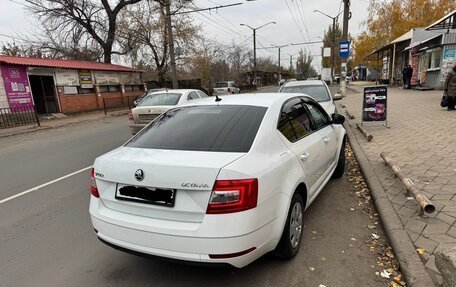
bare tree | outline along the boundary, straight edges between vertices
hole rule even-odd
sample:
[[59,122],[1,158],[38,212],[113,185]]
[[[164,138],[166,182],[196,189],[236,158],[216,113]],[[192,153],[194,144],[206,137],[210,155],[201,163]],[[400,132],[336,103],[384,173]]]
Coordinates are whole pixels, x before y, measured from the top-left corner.
[[[124,50],[130,50],[129,54],[135,64],[140,62],[149,64],[156,72],[158,80],[162,86],[165,82],[170,60],[169,55],[168,30],[166,26],[165,3],[158,1],[154,2],[146,1],[130,7],[122,14],[119,23],[119,36],[120,44],[125,47]],[[175,15],[173,18],[173,26],[174,42],[178,44],[180,54],[184,54],[194,43],[199,27],[194,25],[191,20],[187,15]],[[176,3],[172,10],[175,11],[181,9],[184,4]]]
[[131,5],[138,3],[143,0],[115,0],[117,1],[104,0],[25,0],[29,5],[29,10],[36,15],[40,20],[44,29],[48,39],[57,39],[58,43],[50,41],[46,44],[53,45],[56,51],[63,50],[58,47],[59,42],[69,42],[80,44],[77,40],[85,42],[85,47],[93,47],[94,42],[101,48],[104,62],[111,63],[113,54],[124,54],[126,51],[114,51],[117,34],[118,22],[118,17],[122,10]]

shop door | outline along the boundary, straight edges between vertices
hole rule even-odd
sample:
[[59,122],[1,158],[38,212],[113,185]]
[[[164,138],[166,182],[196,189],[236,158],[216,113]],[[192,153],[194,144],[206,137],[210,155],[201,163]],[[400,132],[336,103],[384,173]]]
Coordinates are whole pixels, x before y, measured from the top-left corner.
[[30,75],[29,78],[31,88],[35,105],[38,113],[57,113],[59,112],[56,98],[55,93],[55,89],[54,80],[52,76],[42,76]]

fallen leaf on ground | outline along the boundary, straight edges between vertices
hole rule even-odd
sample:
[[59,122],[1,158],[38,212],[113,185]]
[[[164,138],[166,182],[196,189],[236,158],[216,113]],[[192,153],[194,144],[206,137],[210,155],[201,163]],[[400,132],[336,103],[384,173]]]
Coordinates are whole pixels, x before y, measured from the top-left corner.
[[326,258],[324,257],[320,257],[320,260],[324,262],[325,260],[326,262]]
[[394,281],[392,281],[388,284],[392,287],[402,287],[402,286]]
[[394,258],[394,255],[391,249],[388,249],[386,253],[387,256],[392,259]]
[[390,278],[391,274],[391,273],[386,270],[384,270],[380,273],[381,277],[388,279]]
[[378,239],[381,237],[377,235],[378,234],[372,233],[372,238],[374,239]]
[[321,284],[320,283],[319,287],[327,287],[325,285]]
[[417,252],[422,255],[425,253],[425,249],[421,248],[419,248],[415,250],[417,251]]
[[351,239],[352,241],[356,241],[356,238],[352,237]]
[[315,268],[313,267],[309,267],[310,272],[311,271],[315,271]]
[[368,225],[367,227],[370,229],[374,229],[377,227],[374,225]]

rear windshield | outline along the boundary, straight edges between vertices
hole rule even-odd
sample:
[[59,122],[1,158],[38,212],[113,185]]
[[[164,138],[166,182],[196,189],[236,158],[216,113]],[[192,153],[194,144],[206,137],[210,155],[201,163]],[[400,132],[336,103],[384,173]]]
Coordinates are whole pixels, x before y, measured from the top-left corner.
[[160,93],[156,94],[152,94],[148,95],[142,100],[138,106],[162,106],[173,105],[177,105],[182,94],[180,93]]
[[228,87],[228,83],[226,82],[218,82],[220,83],[216,83],[215,87],[218,88],[223,88]]
[[321,85],[306,85],[304,86],[297,86],[285,87],[279,92],[284,93],[302,93],[306,94],[310,96],[315,100],[319,102],[331,101],[330,100],[330,96],[325,86]]
[[267,108],[263,107],[253,106],[225,105],[227,106],[203,106],[183,107],[172,109],[158,117],[150,124],[128,142],[126,146],[132,147],[156,149],[202,151],[233,152],[248,152],[254,140]]

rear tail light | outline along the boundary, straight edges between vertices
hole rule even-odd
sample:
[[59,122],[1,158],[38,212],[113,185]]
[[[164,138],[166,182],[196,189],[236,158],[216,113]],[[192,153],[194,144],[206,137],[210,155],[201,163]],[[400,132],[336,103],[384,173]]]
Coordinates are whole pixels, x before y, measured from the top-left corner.
[[227,88],[227,92],[230,93],[231,91],[231,89],[229,88]]
[[216,214],[233,213],[248,210],[256,207],[258,198],[258,179],[244,179],[242,180],[220,180],[216,181],[213,189],[206,213],[209,214]]
[[99,194],[96,184],[94,173],[94,168],[92,168],[91,173],[91,183],[90,190],[91,188],[91,193],[94,197],[98,198],[100,197]]
[[129,109],[128,115],[128,119],[132,121],[134,120],[133,117],[132,111],[130,110]]

